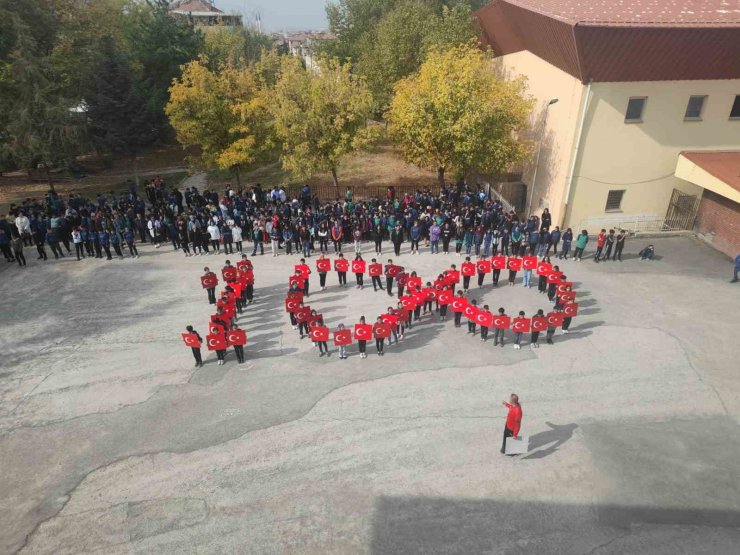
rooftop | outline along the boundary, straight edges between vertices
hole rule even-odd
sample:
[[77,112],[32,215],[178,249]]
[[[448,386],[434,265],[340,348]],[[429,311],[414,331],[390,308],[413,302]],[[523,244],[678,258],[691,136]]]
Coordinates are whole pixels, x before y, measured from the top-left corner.
[[507,0],[508,3],[551,17],[571,23],[584,24],[597,24],[681,26],[731,25],[740,23],[740,2],[736,0]]
[[170,9],[171,11],[181,13],[206,14],[223,14],[223,12],[217,8],[208,0],[180,0],[171,4]]

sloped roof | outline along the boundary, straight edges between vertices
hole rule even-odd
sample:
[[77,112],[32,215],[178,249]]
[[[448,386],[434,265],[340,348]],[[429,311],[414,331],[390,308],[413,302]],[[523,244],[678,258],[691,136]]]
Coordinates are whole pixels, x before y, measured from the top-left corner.
[[740,78],[740,7],[736,0],[508,0],[495,0],[475,13],[481,24],[483,39],[492,47],[496,55],[504,55],[525,50],[529,51],[582,81],[634,81],[728,79]]
[[186,13],[206,13],[221,14],[225,13],[217,8],[207,0],[182,0],[182,1],[174,3],[170,6],[171,11]]
[[689,160],[706,171],[706,172],[727,184],[736,191],[740,193],[740,150],[734,151],[684,151],[679,154]]

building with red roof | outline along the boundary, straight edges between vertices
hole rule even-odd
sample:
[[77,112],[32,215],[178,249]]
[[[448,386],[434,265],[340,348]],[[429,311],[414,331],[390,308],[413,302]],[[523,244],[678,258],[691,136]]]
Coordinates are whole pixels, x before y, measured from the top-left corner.
[[[733,255],[740,251],[740,193],[737,182],[740,171],[740,4],[733,0],[495,0],[477,12],[483,41],[493,49],[498,68],[505,77],[525,76],[531,94],[540,101],[532,122],[535,155],[523,174],[526,200],[533,214],[547,207],[553,215],[553,222],[578,230],[617,227],[639,229],[697,228],[716,240],[718,247]],[[701,220],[709,213],[722,215],[711,225]]]

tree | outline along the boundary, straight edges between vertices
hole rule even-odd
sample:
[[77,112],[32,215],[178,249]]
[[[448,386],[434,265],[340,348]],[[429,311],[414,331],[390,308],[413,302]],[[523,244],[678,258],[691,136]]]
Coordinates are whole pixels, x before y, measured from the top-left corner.
[[147,0],[143,2],[134,2],[129,5],[129,22],[126,26],[126,36],[131,52],[134,69],[140,73],[142,80],[141,87],[148,100],[149,110],[159,118],[160,125],[165,125],[164,109],[169,97],[168,90],[174,79],[181,75],[181,66],[195,59],[201,54],[203,46],[203,37],[201,32],[193,26],[192,22],[182,17],[174,17],[170,14],[168,0]]
[[90,139],[99,152],[128,155],[132,158],[135,179],[138,185],[137,156],[142,148],[153,143],[158,138],[157,119],[147,108],[147,100],[136,87],[133,70],[119,51],[112,37],[101,40],[101,58],[94,71],[94,86],[90,94],[85,97],[85,101]]
[[250,69],[225,68],[217,73],[208,70],[208,60],[203,58],[185,65],[181,78],[175,81],[170,90],[170,99],[166,108],[166,113],[180,143],[184,146],[198,146],[199,156],[190,160],[195,167],[227,169],[231,171],[240,184],[240,172],[252,165],[269,160],[274,157],[276,146],[271,122],[266,106],[266,92],[259,87],[258,80]]
[[76,102],[61,93],[60,77],[52,71],[47,58],[40,55],[36,41],[19,17],[14,17],[15,43],[6,68],[10,76],[8,81],[11,97],[7,98],[10,117],[7,125],[4,151],[9,154],[18,166],[30,170],[40,167],[44,169],[50,186],[53,190],[53,179],[51,171],[56,166],[69,163],[84,144],[84,122],[80,115],[73,112]]
[[426,2],[417,0],[402,3],[383,16],[373,29],[365,33],[359,41],[358,54],[356,69],[359,74],[365,77],[374,100],[374,114],[381,115],[389,104],[393,94],[393,87],[396,82],[417,70],[420,66],[425,49],[425,39],[432,30],[436,16],[433,6]]
[[388,113],[392,136],[406,160],[421,167],[437,170],[440,184],[444,185],[446,172],[450,171],[463,175],[472,170],[490,173],[500,173],[512,164],[523,159],[529,147],[517,139],[517,135],[524,129],[533,106],[533,100],[525,96],[526,84],[524,80],[503,81],[495,75],[490,53],[482,51],[473,44],[431,53],[417,74],[401,81],[396,85],[395,94]]
[[349,63],[343,66],[336,60],[321,62],[317,70],[306,70],[296,57],[285,57],[281,67],[281,74],[272,95],[270,109],[275,120],[275,127],[283,146],[282,157],[283,167],[298,177],[306,178],[317,172],[330,171],[335,187],[339,186],[337,172],[342,156],[365,147],[375,139],[375,132],[366,125],[372,109],[372,98],[364,82],[352,73]]
[[204,53],[209,62],[209,69],[214,70],[224,67],[246,68],[260,60],[263,51],[271,49],[272,39],[254,29],[246,27],[220,26],[215,26],[204,30]]

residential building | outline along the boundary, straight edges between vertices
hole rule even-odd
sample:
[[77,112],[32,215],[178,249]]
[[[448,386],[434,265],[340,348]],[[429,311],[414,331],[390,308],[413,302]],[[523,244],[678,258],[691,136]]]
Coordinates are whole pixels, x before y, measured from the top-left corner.
[[306,68],[312,68],[316,64],[315,55],[315,47],[318,42],[332,39],[333,35],[328,32],[312,32],[300,32],[278,35],[277,39],[287,50],[291,55],[303,58]]
[[[740,3],[727,0],[519,0],[495,0],[477,12],[484,41],[493,49],[501,75],[527,77],[529,93],[538,100],[532,123],[535,152],[540,151],[524,169],[522,179],[532,214],[548,207],[558,225],[593,231],[614,226],[638,229],[692,228],[696,220],[697,229],[712,230],[732,256],[740,251],[740,60]],[[709,213],[717,221],[708,223]]]
[[242,26],[242,16],[238,14],[227,14],[215,7],[213,0],[176,0],[170,4],[170,13],[188,17],[192,19],[195,25],[206,26]]

